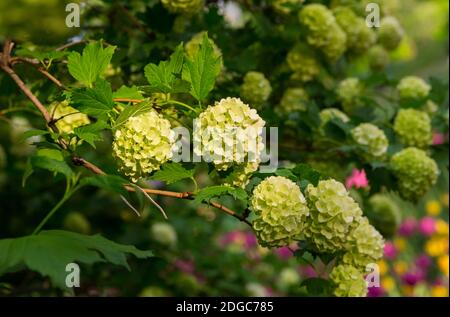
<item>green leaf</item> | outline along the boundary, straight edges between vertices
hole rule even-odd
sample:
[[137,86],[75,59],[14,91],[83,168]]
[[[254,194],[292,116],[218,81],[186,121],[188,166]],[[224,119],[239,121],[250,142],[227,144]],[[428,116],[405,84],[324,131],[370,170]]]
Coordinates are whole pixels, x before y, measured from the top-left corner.
[[193,178],[194,174],[194,169],[188,170],[184,168],[181,164],[174,162],[172,163],[164,164],[161,170],[158,170],[150,179],[155,180],[166,182],[167,184],[171,184],[181,180],[189,178]]
[[110,83],[104,80],[98,80],[96,83],[94,88],[90,88],[82,89],[77,90],[72,93],[72,101],[71,105],[80,111],[89,115],[96,116],[101,116],[106,114],[110,112],[114,105],[112,94],[112,91]]
[[127,195],[128,191],[123,187],[130,182],[117,175],[97,175],[92,177],[83,178],[80,182],[80,186],[95,186],[104,189],[108,191],[116,192],[123,195]]
[[119,98],[130,99],[143,100],[144,98],[139,90],[137,86],[128,87],[126,86],[121,86],[117,91],[113,93],[113,98]]
[[201,101],[205,99],[209,93],[214,87],[216,77],[219,75],[221,66],[221,56],[218,57],[215,52],[211,42],[208,38],[207,34],[205,33],[202,44],[201,44],[200,48],[196,54],[192,59],[187,59],[183,69],[183,79],[191,83],[191,87],[190,94],[199,101]]
[[332,288],[333,286],[331,281],[322,278],[318,278],[314,277],[315,278],[309,278],[305,280],[301,283],[301,286],[305,286],[308,292],[308,296],[330,296],[332,293]]
[[77,52],[71,52],[68,58],[68,69],[70,74],[77,80],[89,87],[91,87],[93,83],[97,81],[98,78],[102,76],[111,60],[115,50],[116,46],[108,46],[104,48],[102,42],[94,42],[87,45],[83,50],[81,55]]
[[300,181],[300,183],[303,190],[310,182],[313,186],[317,186],[318,182],[323,178],[321,174],[317,171],[313,169],[310,165],[301,163],[302,164],[297,164],[292,170],[293,174],[297,176]]
[[102,136],[101,131],[110,127],[109,126],[105,121],[100,120],[95,123],[82,126],[74,129],[74,134],[80,138],[81,139],[89,143],[92,147],[96,148],[95,143],[96,141],[100,141],[103,139]]
[[215,185],[217,186],[212,186],[204,188],[198,191],[195,198],[194,203],[198,204],[204,202],[208,203],[211,198],[218,197],[225,195],[231,195],[236,199],[243,200],[247,200],[247,193],[241,188],[234,188],[229,186],[219,185]]
[[142,102],[136,105],[129,105],[124,108],[116,120],[113,129],[117,129],[118,128],[122,125],[131,117],[137,116],[146,112],[150,111],[152,108],[152,104],[149,102]]
[[275,175],[285,177],[294,181],[298,180],[297,179],[297,178],[293,172],[289,169],[283,168],[279,169],[278,168],[275,172]]
[[33,168],[34,167],[35,167],[48,170],[52,172],[64,174],[69,179],[72,175],[72,170],[69,166],[65,161],[56,160],[47,156],[34,156],[30,158],[30,162]]
[[56,59],[60,59],[68,55],[68,52],[62,51],[57,51],[53,50],[49,51],[39,50],[32,50],[34,51],[24,48],[22,48],[15,51],[16,55],[21,56],[35,58],[39,60],[42,65],[47,66],[52,63],[52,61]]
[[131,254],[141,259],[149,258],[153,256],[152,251],[142,251],[135,248],[134,246],[118,244],[99,235],[89,236],[67,231],[57,230],[51,230],[47,231],[42,231],[38,234],[34,235],[11,239],[0,239],[0,276],[6,273],[18,271],[27,268],[51,279],[53,285],[62,289],[66,289],[65,279],[67,275],[66,268],[68,263],[86,264],[91,265],[95,263],[107,262],[130,269],[126,259],[126,255]]
[[169,61],[161,61],[158,65],[151,63],[147,65],[144,69],[145,75],[150,85],[150,89],[153,91],[158,91],[164,93],[173,93],[178,92],[180,86],[185,91],[185,84],[184,87],[180,79],[181,71],[182,71],[184,56],[183,45],[181,42],[177,47],[175,51],[170,57]]

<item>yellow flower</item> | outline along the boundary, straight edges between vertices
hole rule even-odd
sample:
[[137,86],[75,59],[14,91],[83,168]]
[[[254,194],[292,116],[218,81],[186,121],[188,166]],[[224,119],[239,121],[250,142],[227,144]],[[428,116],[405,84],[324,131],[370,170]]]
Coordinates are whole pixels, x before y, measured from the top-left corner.
[[438,220],[437,220],[435,225],[436,233],[436,234],[444,236],[448,236],[449,234],[449,226],[447,222],[441,219],[440,219]]
[[381,279],[381,285],[383,288],[384,289],[389,292],[390,291],[394,289],[396,284],[394,279],[391,277],[387,276]]
[[405,239],[403,238],[398,237],[396,238],[395,238],[393,242],[394,242],[394,244],[397,249],[397,250],[402,251],[405,249],[406,245],[407,244]]
[[435,236],[428,240],[425,245],[425,250],[428,255],[435,257],[446,254],[448,251],[448,240],[447,238],[437,237]]
[[448,297],[449,295],[448,288],[444,286],[440,285],[436,286],[433,286],[431,290],[431,295],[434,297]]
[[449,255],[447,254],[445,255],[443,255],[438,258],[437,263],[442,273],[448,278],[449,276]]
[[394,271],[399,275],[401,275],[407,272],[408,268],[408,264],[406,262],[402,261],[398,261],[394,263]]
[[432,215],[430,216],[435,216],[439,215],[441,211],[441,207],[439,201],[435,200],[431,200],[426,203],[426,210],[427,214]]
[[380,275],[384,275],[386,274],[388,270],[388,266],[386,262],[384,260],[380,260],[379,262],[378,260],[379,271]]
[[407,296],[409,297],[414,295],[414,288],[412,286],[408,285],[403,285],[401,288],[401,289],[403,296]]
[[447,193],[443,194],[442,194],[441,198],[441,202],[447,209],[449,206],[449,194]]

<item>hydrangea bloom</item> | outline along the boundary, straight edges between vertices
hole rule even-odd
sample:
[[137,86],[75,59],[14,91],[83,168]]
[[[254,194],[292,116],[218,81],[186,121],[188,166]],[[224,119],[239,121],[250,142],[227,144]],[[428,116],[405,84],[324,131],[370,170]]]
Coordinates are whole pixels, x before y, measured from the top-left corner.
[[380,44],[384,46],[388,50],[393,50],[398,47],[403,38],[404,34],[403,28],[401,26],[399,22],[396,18],[391,16],[387,16],[382,19],[380,23],[380,26],[378,34],[378,40]]
[[343,108],[345,112],[350,113],[352,112],[354,108],[359,106],[361,102],[360,103],[360,98],[363,94],[364,90],[364,86],[359,80],[358,78],[350,77],[340,82],[338,86],[336,91],[338,98],[341,102]]
[[72,133],[75,128],[91,123],[87,115],[78,111],[69,105],[68,101],[64,101],[62,102],[53,104],[50,108],[50,113],[52,113],[55,120],[57,120],[56,125],[60,132],[68,133]]
[[342,259],[343,263],[351,265],[365,272],[367,264],[375,263],[382,258],[384,249],[384,240],[380,233],[371,225],[366,217],[362,217],[358,222],[358,226],[351,232],[352,240],[354,241],[352,247],[344,255]]
[[306,196],[311,215],[308,219],[308,225],[305,231],[305,236],[319,252],[333,252],[346,249],[350,246],[351,238],[350,234],[357,225],[357,220],[362,216],[362,212],[359,206],[350,196],[343,184],[332,179],[320,181],[316,187],[309,184],[306,190]]
[[390,60],[389,54],[385,48],[383,46],[379,45],[374,45],[368,50],[367,54],[370,68],[374,70],[380,70],[384,69],[389,62]]
[[400,224],[401,219],[401,215],[400,210],[398,206],[394,200],[389,196],[382,194],[374,194],[369,200],[369,204],[371,208],[370,219],[373,224],[385,237],[389,237],[393,236],[396,232]]
[[258,170],[259,164],[259,160],[255,162],[247,162],[234,166],[233,171],[225,178],[224,185],[235,187],[245,187],[248,183],[252,174]]
[[304,229],[307,217],[309,213],[305,198],[297,185],[289,179],[278,176],[272,176],[263,180],[260,184],[255,187],[251,201],[251,208],[257,218],[253,222],[253,226],[259,241],[262,246],[273,247],[285,246],[290,244],[295,239],[300,238]]
[[426,193],[432,185],[434,185],[437,179],[439,171],[436,162],[431,158],[422,150],[413,147],[409,147],[399,152],[394,155],[391,160],[391,166],[399,182],[399,191],[403,198],[413,201],[416,201]]
[[253,71],[249,71],[244,77],[243,83],[240,88],[240,94],[243,100],[248,103],[255,107],[260,107],[269,97],[271,93],[272,89],[270,83],[266,78],[263,73]]
[[307,31],[307,35],[306,39],[309,45],[321,50],[322,52],[329,60],[334,61],[338,59],[346,50],[346,43],[347,39],[346,35],[337,22],[332,12],[325,6],[321,4],[308,4],[300,11],[299,16],[300,23]]
[[368,160],[373,159],[381,159],[385,156],[388,146],[388,140],[383,130],[380,129],[376,126],[370,123],[363,123],[350,130],[354,141],[358,144],[364,146],[366,150],[365,155]]
[[400,109],[395,119],[394,124],[394,130],[399,137],[402,143],[407,146],[412,146],[420,148],[425,148],[430,145],[431,145],[433,136],[432,132],[431,121],[427,113],[423,111],[412,109]]
[[321,120],[321,125],[323,126],[328,122],[333,119],[338,119],[342,121],[343,122],[349,122],[350,120],[348,116],[344,113],[338,109],[334,108],[326,108],[321,111],[319,115]]
[[204,0],[161,0],[163,6],[169,11],[173,13],[176,13],[188,15],[192,15],[198,13],[202,8],[204,4]]
[[113,154],[119,162],[119,170],[136,182],[140,178],[148,175],[155,170],[158,170],[162,164],[168,161],[172,156],[172,151],[175,140],[175,133],[171,130],[171,126],[169,121],[165,119],[154,110],[152,110],[140,115],[129,118],[122,126],[117,129],[114,135],[113,150]]
[[166,223],[160,222],[158,223],[154,223],[150,228],[150,237],[154,240],[165,246],[172,247],[176,245],[177,241],[177,234],[173,227],[170,224]]
[[375,43],[376,39],[376,35],[373,30],[366,25],[365,21],[362,17],[358,17],[349,7],[336,7],[333,11],[337,22],[342,29],[346,33],[347,39],[347,46],[353,53],[360,54],[365,52]]
[[288,88],[284,92],[277,110],[281,114],[289,114],[296,111],[306,111],[306,106],[305,102],[309,100],[308,94],[304,89],[300,88]]
[[294,73],[292,77],[296,80],[304,81],[305,82],[313,80],[320,72],[321,67],[320,64],[314,55],[309,49],[302,45],[295,45],[289,52],[286,57],[287,63],[289,67]]
[[222,99],[213,106],[209,106],[205,111],[200,114],[194,125],[194,151],[196,155],[201,156],[213,162],[218,170],[226,170],[232,166],[249,162],[257,162],[264,147],[261,135],[265,123],[258,114],[256,110],[252,109],[238,98],[229,98]]
[[342,264],[334,267],[330,273],[329,277],[335,286],[334,291],[334,295],[338,297],[365,297],[367,293],[367,285],[365,280],[361,272],[360,272],[354,267],[350,265],[342,265]]
[[431,89],[431,86],[427,83],[421,78],[416,76],[407,76],[402,78],[397,86],[397,90],[401,99],[423,99],[428,96]]

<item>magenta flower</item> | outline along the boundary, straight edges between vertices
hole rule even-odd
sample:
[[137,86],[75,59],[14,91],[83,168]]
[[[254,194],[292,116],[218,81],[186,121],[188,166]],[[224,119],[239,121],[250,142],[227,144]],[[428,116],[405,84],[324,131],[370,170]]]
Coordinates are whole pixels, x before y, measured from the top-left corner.
[[275,249],[275,254],[280,258],[284,260],[286,260],[292,257],[293,255],[292,251],[287,247],[285,246],[286,247],[282,247]]
[[245,235],[245,247],[248,249],[255,248],[257,245],[257,239],[255,235],[251,232],[246,232]]
[[349,189],[353,187],[358,188],[364,188],[368,186],[369,184],[368,180],[366,176],[365,170],[363,168],[360,172],[358,169],[353,169],[353,171],[351,175],[346,179],[346,185],[347,189]]
[[422,254],[416,258],[415,263],[417,267],[423,270],[427,270],[427,269],[432,263],[432,261],[430,257],[425,254]]
[[382,297],[385,293],[384,289],[380,286],[381,287],[369,287],[368,290],[367,297]]
[[413,234],[415,231],[417,227],[417,222],[415,218],[411,217],[407,218],[400,224],[398,231],[399,235],[405,236],[409,236]]
[[384,247],[384,257],[391,260],[395,258],[397,254],[397,251],[393,243],[389,241],[386,241]]
[[305,266],[300,266],[300,271],[301,275],[307,278],[312,278],[317,277],[317,273],[315,271],[312,267],[308,265],[303,265]]
[[427,236],[431,236],[435,231],[435,222],[434,218],[430,217],[425,217],[421,219],[419,223],[419,230],[423,235]]
[[424,279],[424,275],[422,272],[418,271],[416,272],[408,272],[404,274],[401,278],[404,283],[413,286],[415,285]]
[[445,140],[445,135],[441,133],[437,132],[434,132],[433,135],[432,144],[435,145],[439,145],[444,144]]
[[175,267],[181,271],[188,274],[193,274],[195,271],[195,267],[194,262],[193,262],[189,260],[176,260],[174,264]]

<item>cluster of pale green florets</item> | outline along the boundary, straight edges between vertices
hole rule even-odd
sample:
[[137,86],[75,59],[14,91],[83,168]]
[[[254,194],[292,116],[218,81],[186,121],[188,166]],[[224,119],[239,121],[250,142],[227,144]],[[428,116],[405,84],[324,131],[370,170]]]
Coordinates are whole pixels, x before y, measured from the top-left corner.
[[370,211],[370,219],[374,226],[387,238],[393,236],[396,232],[401,220],[401,216],[400,209],[396,202],[389,196],[384,194],[375,194],[369,199]]
[[302,45],[296,45],[291,49],[287,55],[287,63],[289,67],[294,73],[292,76],[293,80],[298,80],[306,82],[312,80],[320,74],[321,68],[320,64],[312,52],[306,47]]
[[172,156],[172,152],[175,140],[175,133],[171,129],[170,122],[159,114],[154,109],[140,115],[129,118],[122,126],[117,129],[114,135],[113,150],[113,154],[117,159],[119,163],[119,169],[127,176],[136,181],[140,178],[148,175],[155,170],[158,170],[162,164],[168,161]]
[[364,146],[366,150],[364,155],[368,160],[375,159],[381,159],[385,156],[389,143],[384,131],[377,127],[377,126],[370,123],[363,123],[350,130],[354,141],[358,144]]
[[306,190],[306,196],[311,215],[308,219],[308,225],[306,226],[305,235],[308,241],[320,252],[334,252],[338,250],[345,250],[350,247],[351,239],[350,233],[356,228],[358,219],[362,216],[362,212],[359,206],[350,196],[343,184],[334,180],[321,180],[316,187],[309,184]]
[[402,143],[406,146],[412,146],[420,148],[425,148],[432,143],[432,133],[431,120],[427,113],[423,111],[412,109],[400,109],[395,119],[394,124],[394,131],[399,137]]
[[277,110],[280,114],[289,114],[293,112],[300,111],[305,111],[307,107],[306,103],[309,99],[307,92],[301,88],[288,88],[284,92]]
[[321,4],[310,4],[303,7],[299,14],[299,19],[301,24],[307,31],[307,35],[306,39],[308,44],[320,50],[329,60],[334,61],[338,59],[345,51],[347,47],[346,45],[347,37],[345,33],[338,24],[332,12],[325,6]]
[[365,297],[367,293],[367,285],[363,275],[358,269],[350,265],[341,264],[334,267],[331,272],[329,276],[330,279],[335,286],[334,291],[334,295],[338,297]]
[[402,78],[397,86],[397,90],[401,99],[408,100],[420,100],[425,98],[428,96],[431,89],[430,85],[423,80],[422,78],[414,76],[409,76]]
[[204,0],[161,0],[163,6],[169,11],[173,13],[183,14],[188,15],[192,15],[198,13],[202,8],[204,4]]
[[337,22],[342,29],[345,33],[347,37],[347,46],[350,51],[356,54],[360,54],[365,52],[375,43],[376,39],[376,35],[372,29],[367,26],[364,19],[356,15],[355,12],[348,7],[336,7],[333,11]]
[[353,243],[352,247],[344,255],[342,259],[343,263],[351,265],[359,269],[364,272],[368,264],[377,262],[383,256],[384,240],[380,233],[371,225],[366,217],[362,217],[359,221],[357,226],[351,233],[351,239]]
[[399,191],[402,197],[408,200],[416,201],[424,195],[436,182],[439,171],[436,162],[431,158],[424,151],[413,147],[409,147],[395,154],[391,159],[391,166],[398,180]]
[[62,102],[53,104],[50,108],[50,111],[53,115],[54,120],[56,120],[56,125],[60,132],[68,133],[72,133],[75,128],[91,123],[88,117],[86,114],[80,112],[69,105],[68,101],[64,101]]
[[[218,170],[227,170],[232,166],[235,170],[241,165],[250,162],[258,163],[260,160],[260,154],[264,147],[261,134],[265,123],[258,114],[256,110],[251,108],[238,98],[232,98],[228,97],[216,102],[214,106],[209,106],[205,111],[200,114],[198,118],[194,123],[194,151],[196,155],[201,156],[212,161]],[[253,165],[242,166],[241,171],[245,173],[255,169]],[[245,175],[239,173],[241,178],[245,179]]]
[[399,22],[396,18],[391,16],[387,16],[381,20],[379,29],[378,34],[378,42],[382,45],[388,50],[393,50],[397,48],[402,40],[404,35],[404,31]]
[[175,230],[170,224],[162,222],[157,222],[159,223],[154,223],[150,228],[150,237],[155,241],[166,247],[174,247],[177,243],[177,234]]
[[243,82],[240,88],[240,94],[243,100],[248,103],[257,108],[261,107],[264,103],[269,97],[272,91],[270,83],[264,75],[264,74],[259,72],[253,71],[249,71],[244,77]]
[[345,123],[350,121],[350,118],[344,113],[338,109],[336,108],[327,108],[320,111],[319,115],[321,122],[321,126],[322,126],[326,125],[326,123],[333,119],[336,119],[340,120]]
[[255,187],[251,201],[251,207],[257,218],[253,221],[253,227],[261,245],[271,247],[283,246],[288,245],[292,241],[300,238],[305,226],[307,217],[309,213],[305,198],[297,185],[289,179],[278,176],[271,176],[262,181],[259,185]]
[[341,101],[343,109],[348,113],[352,112],[354,108],[358,107],[361,103],[360,99],[363,94],[364,90],[364,86],[363,85],[358,78],[351,77],[345,79],[339,83],[336,92],[339,100]]
[[389,62],[390,60],[389,54],[387,50],[381,45],[374,45],[369,49],[367,53],[369,65],[371,69],[376,70],[380,70],[384,69]]
[[259,160],[251,163],[251,161],[236,165],[233,167],[233,171],[227,176],[223,184],[234,187],[245,187],[248,183],[253,172],[257,171],[259,166]]

